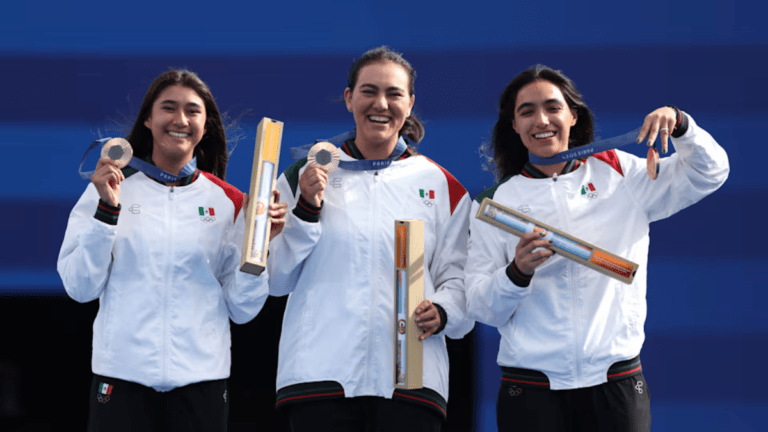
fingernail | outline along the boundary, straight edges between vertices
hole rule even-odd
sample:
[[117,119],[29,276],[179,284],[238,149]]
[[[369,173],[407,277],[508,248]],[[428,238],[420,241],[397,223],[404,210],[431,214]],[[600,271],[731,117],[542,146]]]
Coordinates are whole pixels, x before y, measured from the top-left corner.
[[546,234],[542,231],[540,233],[539,231],[539,236],[542,237]]
[[551,240],[548,240],[551,245],[553,242],[553,240],[549,239]]
[[636,140],[637,145],[638,144],[642,142],[640,141],[642,141],[640,137],[639,136]]

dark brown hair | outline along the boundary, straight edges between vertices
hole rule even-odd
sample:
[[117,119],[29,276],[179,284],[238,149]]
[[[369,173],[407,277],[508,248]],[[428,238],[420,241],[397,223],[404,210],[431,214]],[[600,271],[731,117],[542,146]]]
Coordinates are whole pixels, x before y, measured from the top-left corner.
[[206,114],[205,128],[207,132],[195,148],[194,155],[197,159],[197,165],[200,170],[212,173],[220,179],[225,180],[228,157],[225,128],[224,128],[221,115],[208,86],[193,72],[186,70],[169,70],[156,78],[150,86],[144,98],[135,122],[129,134],[126,139],[131,143],[135,157],[145,159],[152,154],[153,146],[153,140],[152,133],[144,124],[149,117],[154,103],[161,93],[167,88],[174,85],[180,85],[194,90],[204,102]]
[[[416,72],[409,62],[403,58],[401,54],[396,52],[386,46],[382,46],[370,50],[364,53],[359,59],[354,62],[349,71],[348,78],[348,88],[353,91],[357,82],[360,70],[365,66],[376,62],[385,61],[391,61],[401,66],[408,72],[409,78],[409,95],[414,97],[415,91],[415,84]],[[415,143],[420,142],[424,136],[424,127],[412,111],[411,115],[406,118],[405,123],[397,135],[405,135]]]
[[529,159],[527,149],[524,145],[519,134],[515,132],[512,126],[517,95],[521,88],[528,84],[538,80],[545,80],[557,86],[562,93],[568,106],[577,113],[577,123],[570,129],[569,148],[581,146],[592,142],[594,138],[593,116],[572,81],[561,72],[539,64],[520,73],[506,86],[500,97],[498,119],[493,129],[489,152],[492,153],[492,165],[498,180],[520,173]]

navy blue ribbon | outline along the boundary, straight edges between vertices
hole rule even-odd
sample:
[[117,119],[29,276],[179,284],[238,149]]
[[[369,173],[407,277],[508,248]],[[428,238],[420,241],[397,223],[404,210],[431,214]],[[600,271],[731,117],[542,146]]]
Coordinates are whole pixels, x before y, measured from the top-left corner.
[[595,142],[568,150],[549,158],[543,158],[529,152],[529,163],[536,165],[552,165],[576,159],[583,159],[593,154],[631,144],[636,144],[640,131],[640,127],[629,132],[619,136]]
[[[136,169],[153,178],[166,183],[170,183],[178,181],[195,173],[197,166],[195,157],[183,167],[178,175],[174,175],[159,168],[138,158],[134,157],[129,161],[128,166]],[[99,145],[102,145],[112,138],[108,137],[94,141],[85,153],[82,160],[78,171],[81,177],[85,180],[89,180],[96,170],[83,172],[82,169],[88,154]]]
[[[405,135],[401,135],[392,153],[388,159],[368,159],[349,161],[339,160],[339,168],[350,170],[359,171],[383,169],[387,168],[392,162],[400,157],[406,150],[410,142]],[[297,160],[307,156],[312,146],[319,142],[329,142],[338,147],[348,140],[356,138],[356,130],[352,130],[328,139],[318,139],[313,143],[290,148],[291,157],[295,160]]]

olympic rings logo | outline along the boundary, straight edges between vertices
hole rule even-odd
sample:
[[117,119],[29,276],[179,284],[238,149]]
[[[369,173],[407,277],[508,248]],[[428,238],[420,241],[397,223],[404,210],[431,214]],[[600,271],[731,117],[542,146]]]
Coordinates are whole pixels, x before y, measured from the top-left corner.
[[643,394],[643,383],[642,381],[638,381],[638,382],[635,386],[635,388],[638,393],[639,394]]
[[435,204],[434,203],[434,202],[430,200],[426,200],[426,198],[423,202],[426,206],[430,207]]
[[206,222],[213,222],[217,219],[215,217],[211,217],[208,216],[204,217],[200,217],[200,220]]
[[521,395],[523,389],[516,386],[512,385],[508,390],[508,393],[513,397]]
[[98,402],[102,403],[106,403],[110,400],[110,396],[108,395],[106,395],[98,394],[97,397]]

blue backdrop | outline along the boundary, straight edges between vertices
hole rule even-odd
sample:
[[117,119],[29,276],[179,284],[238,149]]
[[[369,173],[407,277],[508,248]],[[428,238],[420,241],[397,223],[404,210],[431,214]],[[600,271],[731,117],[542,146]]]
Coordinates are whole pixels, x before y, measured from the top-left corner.
[[[242,118],[245,135],[231,158],[228,181],[243,190],[248,190],[256,123],[265,115],[285,122],[280,170],[292,163],[287,148],[351,129],[354,120],[338,101],[346,85],[346,73],[353,59],[367,49],[385,43],[404,53],[417,70],[415,110],[425,122],[426,136],[419,150],[451,171],[474,196],[493,184],[493,175],[483,170],[478,148],[490,135],[499,94],[507,82],[521,70],[539,62],[563,71],[573,79],[596,115],[600,136],[609,137],[638,127],[646,113],[671,102],[690,114],[724,146],[731,160],[731,176],[723,188],[697,205],[652,226],[649,269],[647,338],[643,353],[644,369],[652,391],[654,430],[761,430],[759,420],[768,405],[768,397],[759,384],[759,364],[768,347],[768,323],[764,309],[768,301],[764,283],[768,239],[761,221],[768,193],[768,177],[759,172],[768,154],[765,142],[768,89],[768,29],[764,22],[766,7],[755,2],[715,0],[646,2],[631,6],[616,2],[591,1],[431,3],[387,4],[341,0],[331,3],[300,1],[238,4],[131,2],[116,6],[97,1],[17,3],[0,5],[0,143],[7,165],[0,173],[0,293],[7,297],[65,296],[54,266],[69,211],[87,184],[76,174],[84,149],[96,137],[117,135],[116,127],[130,124],[152,79],[170,67],[188,67],[209,84],[221,110]],[[496,329],[478,325],[476,373],[475,431],[495,431],[495,398],[500,376],[495,361],[499,339]]]

